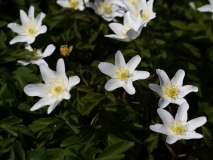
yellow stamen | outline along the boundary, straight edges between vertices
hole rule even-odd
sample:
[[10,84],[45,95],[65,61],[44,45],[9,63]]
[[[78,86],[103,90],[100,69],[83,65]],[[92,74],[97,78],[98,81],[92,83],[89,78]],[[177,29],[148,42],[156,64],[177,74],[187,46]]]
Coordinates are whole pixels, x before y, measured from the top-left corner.
[[170,126],[169,127],[171,130],[173,132],[177,135],[182,135],[187,131],[187,127],[185,124],[184,126],[181,120],[179,120],[179,121],[175,123],[176,122],[172,122]]
[[137,6],[137,0],[129,0],[132,5]]
[[64,80],[62,77],[58,79],[54,78],[52,78],[52,80],[47,84],[47,88],[46,88],[47,90],[45,94],[49,95],[53,98],[58,98],[62,95],[63,95],[64,92],[66,88],[66,85]]
[[149,15],[148,10],[146,9],[144,10],[143,11],[141,17],[144,21],[145,20],[148,19]]
[[32,36],[34,36],[35,35],[37,30],[36,27],[35,23],[31,22],[28,22],[24,24],[24,30],[25,34]]
[[73,48],[73,46],[70,46],[68,49],[68,45],[61,45],[60,48],[60,54],[64,56],[68,56],[72,50]]
[[120,35],[125,38],[126,36],[126,32],[130,29],[134,29],[134,26],[132,24],[126,28],[124,28],[124,29],[120,31]]
[[78,0],[69,0],[68,2],[71,8],[76,8],[79,3]]
[[99,6],[100,8],[104,8],[103,9],[106,14],[111,14],[112,13],[112,9],[113,5],[110,3],[105,2],[101,2]]
[[175,99],[178,95],[180,93],[179,88],[171,84],[169,84],[163,87],[164,93],[167,97],[169,97],[173,99]]
[[121,80],[121,81],[125,81],[130,77],[130,73],[129,72],[125,67],[121,66],[121,68],[120,66],[116,72],[117,78]]

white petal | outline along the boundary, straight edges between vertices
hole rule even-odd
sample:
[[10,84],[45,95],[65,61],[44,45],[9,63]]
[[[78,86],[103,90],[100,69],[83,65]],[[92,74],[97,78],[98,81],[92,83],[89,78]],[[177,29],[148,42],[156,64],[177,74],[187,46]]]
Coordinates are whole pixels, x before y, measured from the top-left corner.
[[57,75],[64,77],[68,77],[66,76],[65,67],[64,60],[61,58],[57,61],[56,68]]
[[119,67],[123,66],[127,66],[126,65],[123,55],[120,51],[116,51],[118,52],[115,54],[115,66]]
[[176,86],[181,87],[183,83],[183,79],[185,75],[185,71],[181,69],[179,69],[176,73],[174,77],[172,78],[171,83]]
[[77,76],[71,76],[73,77],[69,77],[69,81],[68,84],[69,82],[68,87],[68,91],[74,86],[78,84],[80,82],[80,78]]
[[23,10],[20,10],[20,19],[22,23],[23,26],[25,23],[30,21],[30,20],[27,15]]
[[56,3],[62,7],[66,8],[70,8],[68,1],[57,0]]
[[123,84],[123,87],[127,93],[131,95],[135,94],[135,88],[133,86],[132,81],[128,81],[128,82]]
[[182,121],[187,122],[187,118],[188,118],[187,112],[189,108],[189,106],[187,102],[185,102],[181,104],[178,109],[175,117],[175,121],[181,120]]
[[18,65],[22,65],[25,66],[29,64],[30,64],[30,62],[26,60],[18,60],[17,63]]
[[161,108],[166,108],[164,107],[168,106],[169,103],[171,103],[171,99],[166,97],[167,96],[162,96],[164,97],[161,97],[158,103],[158,106]]
[[178,104],[179,105],[187,101],[183,98],[178,98],[176,99],[171,99],[171,103]]
[[27,41],[25,41],[29,44],[33,43],[35,41],[35,37],[31,36],[27,36]]
[[39,29],[37,33],[37,35],[45,33],[47,31],[47,27],[44,25],[42,25]]
[[116,23],[110,23],[109,26],[113,31],[115,34],[120,35],[122,30],[124,29],[124,26],[122,24]]
[[24,35],[24,30],[23,26],[20,25],[15,23],[10,23],[6,26],[9,28],[14,32],[19,34],[20,35]]
[[48,65],[45,60],[41,59],[39,59],[31,61],[32,64],[36,64],[36,65],[40,66],[41,63],[45,64],[47,67]]
[[149,84],[149,88],[159,94],[159,96],[162,96],[162,89],[159,85],[153,84]]
[[132,40],[128,37],[124,37],[118,36],[114,34],[109,34],[111,35],[105,35],[105,37],[112,38],[120,41],[127,42],[131,41]]
[[[29,36],[19,36],[21,35],[17,36],[10,41],[10,45],[11,45],[18,42],[25,42],[32,41],[33,36],[32,38]],[[34,37],[34,39],[35,39],[35,38]]]
[[161,119],[162,120],[165,127],[169,126],[171,122],[175,121],[174,120],[173,116],[167,111],[161,108],[158,108],[157,111]]
[[51,55],[54,51],[56,47],[54,45],[50,44],[50,46],[49,44],[43,53],[41,57],[47,57]]
[[130,73],[134,72],[134,71],[140,62],[141,61],[141,57],[137,55],[132,58],[130,60],[127,64],[128,65],[126,65]]
[[32,47],[27,43],[25,45],[25,49],[30,50],[28,51],[33,51]]
[[157,75],[158,74],[160,82],[160,86],[164,86],[165,85],[170,84],[170,80],[166,73],[162,70],[158,69],[156,71]]
[[123,23],[125,27],[130,27],[128,26],[132,25],[132,18],[130,17],[130,13],[128,10],[124,16],[124,22]]
[[197,92],[198,90],[199,89],[195,86],[190,85],[186,85],[180,88],[181,95],[178,97],[183,97],[189,93],[192,92]]
[[60,100],[56,101],[56,102],[51,104],[48,108],[47,114],[50,114],[61,101],[62,100]]
[[38,27],[40,27],[42,23],[43,18],[46,16],[45,14],[41,12],[36,18],[37,26]]
[[129,29],[126,33],[126,37],[127,36],[131,39],[133,40],[137,38],[139,35],[139,33],[133,29]]
[[205,124],[207,121],[206,117],[202,116],[204,117],[199,117],[191,120],[187,122],[189,123],[187,123],[188,125],[188,129],[189,131],[193,131],[197,128]]
[[117,67],[114,65],[110,63],[105,62],[101,62],[98,66],[98,67],[102,73],[103,73],[113,78],[116,78],[117,77],[116,74]]
[[147,5],[150,11],[151,10],[152,12],[153,4],[154,0],[149,0],[147,3]]
[[198,139],[203,138],[203,135],[200,134],[195,132],[189,132],[188,135],[186,135],[182,136],[182,139],[187,139],[185,140],[192,139]]
[[105,88],[107,91],[111,91],[122,86],[123,85],[122,81],[121,81],[118,79],[111,79],[105,84]]
[[53,77],[54,79],[56,75],[54,71],[52,71],[49,67],[42,63],[41,63],[39,67],[40,67],[40,70],[42,77],[43,80],[46,84],[52,80]]
[[33,96],[44,97],[45,95],[46,89],[45,87],[46,85],[42,83],[38,83],[40,84],[29,84],[24,87],[24,92],[29,96]]
[[62,98],[67,100],[71,98],[71,96],[69,92],[65,92],[65,93]]
[[33,105],[33,106],[30,110],[30,111],[34,111],[48,105],[50,105],[54,103],[55,103],[56,100],[48,97],[47,97],[40,99],[37,103]]
[[197,9],[201,12],[213,12],[213,7],[212,6],[208,4],[209,5],[205,5]]
[[163,126],[165,125],[160,124],[156,124],[154,125],[150,125],[150,129],[155,132],[159,132],[160,133],[168,135],[166,134],[168,134],[167,129]]
[[133,74],[131,78],[132,81],[135,81],[141,79],[145,79],[149,77],[150,75],[150,73],[146,71],[139,71],[135,70],[133,73]]
[[34,21],[34,7],[32,6],[31,5],[28,12],[28,16],[31,21]]
[[172,144],[176,142],[176,141],[180,139],[176,136],[174,135],[168,135],[166,139],[166,141],[168,144]]

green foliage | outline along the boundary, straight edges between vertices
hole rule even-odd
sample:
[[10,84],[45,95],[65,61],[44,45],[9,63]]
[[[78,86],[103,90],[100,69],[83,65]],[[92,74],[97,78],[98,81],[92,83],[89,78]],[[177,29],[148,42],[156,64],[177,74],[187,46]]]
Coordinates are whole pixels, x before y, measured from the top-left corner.
[[[177,1],[155,0],[153,9],[156,14],[156,18],[150,21],[142,31],[140,36],[133,42],[122,42],[104,37],[104,35],[113,34],[107,22],[97,15],[91,9],[87,8],[83,11],[61,8],[55,1],[29,0],[12,0],[8,1],[0,1],[0,120],[0,160],[7,160],[127,160],[149,160],[172,159],[164,142],[166,136],[155,133],[148,128],[151,124],[162,123],[157,113],[159,96],[149,89],[149,83],[159,83],[156,68],[164,69],[171,79],[178,69],[183,69],[186,73],[183,85],[193,85],[198,87],[199,91],[185,96],[190,106],[188,114],[189,120],[206,115],[208,122],[196,131],[203,135],[203,139],[180,141],[170,146],[177,154],[188,154],[180,159],[197,160],[212,160],[213,110],[213,54],[212,13],[202,13],[190,7],[187,0]],[[9,44],[9,41],[17,35],[8,28],[7,24],[12,22],[21,23],[19,19],[19,9],[27,11],[31,4],[35,7],[35,15],[43,11],[46,15],[42,23],[48,27],[47,33],[38,36],[32,46],[34,48],[46,48],[48,44],[53,44],[57,47],[53,54],[45,59],[51,69],[55,70],[56,62],[59,58],[65,58],[67,76],[79,75],[81,82],[70,91],[71,99],[62,101],[49,116],[46,112],[47,106],[31,113],[30,108],[41,98],[27,96],[22,89],[28,84],[43,83],[38,66],[32,64],[25,66],[17,65],[17,61],[28,55],[32,55],[36,52],[24,49],[24,43]],[[97,66],[101,62],[107,62],[114,63],[114,56],[119,49],[123,53],[126,61],[138,54],[143,59],[136,69],[149,71],[151,75],[148,79],[134,82],[136,92],[133,96],[126,94],[122,88],[109,92],[104,89],[105,84],[110,78],[100,72]],[[68,57],[61,57],[59,49],[61,45],[73,45],[73,50]],[[176,105],[170,104],[170,113],[175,114],[177,109]],[[195,2],[195,6],[199,7],[209,3],[205,1]],[[124,21],[118,18],[118,22]]]

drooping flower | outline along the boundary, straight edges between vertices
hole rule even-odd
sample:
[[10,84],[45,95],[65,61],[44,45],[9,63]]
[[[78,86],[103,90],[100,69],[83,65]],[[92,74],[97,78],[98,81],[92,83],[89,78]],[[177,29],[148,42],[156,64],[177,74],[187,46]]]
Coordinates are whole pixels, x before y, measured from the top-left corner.
[[153,131],[168,135],[166,141],[167,143],[172,144],[176,142],[177,140],[184,139],[188,140],[189,139],[199,139],[203,137],[201,134],[195,132],[194,130],[199,127],[205,124],[207,120],[206,121],[206,117],[199,117],[191,120],[187,122],[188,117],[187,112],[187,111],[189,108],[189,106],[187,102],[184,102],[179,106],[175,119],[173,117],[169,112],[161,108],[157,109],[157,111],[160,117],[163,122],[163,124],[159,124],[151,125],[150,128]]
[[155,84],[150,84],[149,87],[152,90],[158,93],[161,98],[160,99],[158,103],[158,106],[162,108],[164,108],[170,103],[180,104],[187,101],[183,98],[183,97],[189,93],[192,92],[197,92],[198,90],[199,89],[195,86],[190,85],[182,86],[183,84],[183,79],[185,75],[185,74],[184,70],[180,69],[176,72],[175,76],[170,80],[166,73],[163,70],[157,69],[156,72],[158,74],[160,82],[160,86]]
[[[127,10],[131,12],[130,13],[131,17],[140,21],[140,23],[144,23],[145,28],[148,22],[156,17],[156,13],[153,12],[153,4],[154,0],[149,0],[147,3],[146,0],[123,0],[123,2],[126,6]],[[137,18],[140,17],[139,19]]]
[[[32,55],[28,55],[24,57],[24,59],[18,61],[18,64],[24,65],[25,66],[31,63],[34,64],[38,65],[38,66],[42,63],[46,64],[48,67],[48,65],[44,59],[43,58],[50,56],[54,51],[55,50],[55,46],[51,44],[50,45],[49,44],[43,53],[42,54],[42,50],[41,49],[33,50],[36,52]],[[25,44],[25,49],[28,49],[29,51],[33,51],[32,47],[28,44]]]
[[84,10],[85,6],[84,7],[84,3],[86,3],[90,0],[57,0],[56,3],[61,6],[65,8],[71,8],[76,10],[80,10],[80,11]]
[[43,63],[40,64],[40,70],[44,84],[43,83],[35,84],[29,84],[24,87],[24,92],[29,96],[37,96],[42,98],[35,104],[33,106],[30,110],[33,111],[41,108],[45,106],[49,105],[47,113],[50,114],[60,102],[64,99],[70,99],[71,96],[69,92],[71,88],[80,82],[80,78],[78,76],[74,76],[67,78],[65,70],[65,66],[64,61],[63,59],[59,59],[56,66],[56,72],[51,70],[48,66]]
[[105,85],[105,89],[109,91],[111,91],[117,88],[122,87],[124,88],[127,93],[132,95],[133,94],[135,93],[135,89],[133,86],[132,82],[141,79],[145,79],[149,77],[150,75],[150,73],[146,71],[139,71],[135,70],[135,69],[140,62],[141,60],[140,56],[134,56],[126,65],[126,63],[122,54],[120,51],[117,51],[116,55],[115,53],[115,65],[105,62],[101,62],[98,66],[101,72],[111,77],[111,78]]
[[113,3],[113,0],[95,0],[94,3],[90,2],[87,3],[86,6],[93,9],[97,15],[103,16],[101,17],[107,21],[113,21],[111,20],[115,21],[115,17],[123,17],[124,12],[122,11],[121,7],[116,4]]
[[126,42],[128,42],[135,39],[139,36],[144,25],[145,24],[141,24],[140,21],[138,21],[130,17],[130,12],[127,12],[124,16],[124,18],[123,25],[119,23],[110,23],[109,26],[114,32],[116,34],[105,35],[105,37],[107,37],[115,39]]
[[42,25],[42,21],[45,16],[45,14],[44,13],[40,13],[35,19],[34,16],[34,7],[32,6],[30,6],[30,8],[28,12],[28,16],[23,10],[20,10],[20,17],[22,25],[21,25],[14,23],[10,23],[7,25],[13,32],[18,33],[18,36],[17,36],[10,41],[10,43],[11,45],[18,42],[26,42],[29,44],[33,43],[35,41],[35,37],[46,32],[47,31],[47,27],[44,25]]
[[[211,4],[207,4],[197,9],[201,12],[212,12],[213,14],[213,0],[209,0],[209,3]],[[213,16],[212,14],[212,18],[213,20]]]

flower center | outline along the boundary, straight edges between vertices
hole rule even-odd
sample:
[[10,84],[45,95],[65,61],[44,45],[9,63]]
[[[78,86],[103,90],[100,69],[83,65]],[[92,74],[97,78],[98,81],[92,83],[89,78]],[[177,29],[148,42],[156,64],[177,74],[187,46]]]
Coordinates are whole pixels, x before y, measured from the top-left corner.
[[79,3],[78,0],[69,0],[69,4],[71,8],[76,8]]
[[175,99],[178,95],[180,93],[179,88],[171,84],[169,84],[163,87],[164,93],[167,97],[169,97],[173,99]]
[[24,31],[27,35],[34,36],[36,33],[37,28],[36,27],[35,23],[29,22],[28,22],[24,24]]
[[40,57],[41,53],[42,54],[40,50],[38,50],[34,49],[35,53],[32,55],[31,55],[29,59],[32,60],[36,59],[36,58]]
[[145,20],[148,19],[149,15],[148,10],[146,9],[144,10],[143,11],[141,17],[144,21]]
[[137,0],[129,0],[132,5],[137,6]]
[[57,98],[55,99],[61,98],[59,97],[63,95],[66,88],[66,85],[64,79],[60,77],[59,79],[53,78],[52,79],[47,85],[47,89],[46,87],[47,90],[45,94],[49,95],[53,98]]
[[69,54],[72,50],[73,46],[70,46],[68,49],[68,45],[61,45],[60,47],[60,51],[61,55],[66,56],[70,55]]
[[126,32],[131,29],[134,29],[134,26],[132,24],[126,28],[124,28],[124,29],[120,31],[120,35],[123,37],[126,37]]
[[100,8],[104,8],[103,9],[106,14],[111,14],[112,10],[112,7],[113,5],[109,3],[105,2],[101,2],[99,6]]
[[177,135],[183,135],[187,130],[187,126],[183,124],[183,123],[180,119],[179,121],[175,123],[176,122],[172,122],[170,126],[169,127],[171,130],[173,132]]
[[116,72],[117,78],[121,80],[121,81],[125,81],[130,77],[130,73],[129,72],[125,67],[121,66],[121,68],[120,66]]

